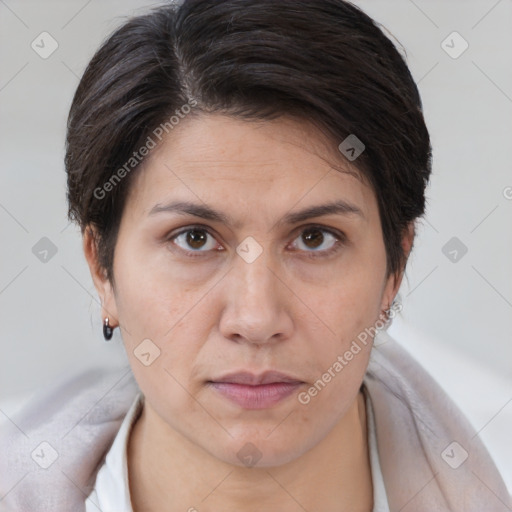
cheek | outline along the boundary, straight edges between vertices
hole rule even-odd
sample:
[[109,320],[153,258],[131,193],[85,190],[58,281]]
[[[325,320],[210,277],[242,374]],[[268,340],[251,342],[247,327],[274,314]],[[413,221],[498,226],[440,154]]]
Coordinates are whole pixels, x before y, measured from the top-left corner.
[[323,417],[327,423],[333,423],[340,419],[352,403],[358,392],[367,366],[370,353],[370,344],[352,344],[348,349],[337,354],[325,364],[322,372],[318,374],[318,377],[314,380],[298,394],[297,400],[300,405],[298,413],[305,423],[308,419]]
[[[172,275],[163,275],[164,262],[154,260],[154,251],[149,250],[148,241],[144,243],[135,237],[120,237],[116,249],[114,265],[114,270],[118,287],[116,298],[116,302],[120,319],[126,326],[127,333],[123,333],[123,338],[133,344],[145,338],[152,339],[157,343],[174,325],[183,315],[182,311],[186,305],[187,292]],[[157,253],[165,253],[164,248]]]
[[381,299],[384,283],[384,269],[379,269],[359,259],[339,268],[328,287],[316,289],[307,286],[297,293],[307,298],[306,303],[316,318],[315,321],[325,325],[325,331],[334,343],[336,349],[341,350],[352,339],[369,327],[375,324],[380,314]]
[[361,257],[340,270],[328,288],[312,293],[311,289],[301,291],[304,297],[308,297],[308,305],[315,315],[309,319],[315,324],[314,332],[306,318],[301,328],[310,332],[310,338],[317,339],[313,349],[309,347],[309,360],[313,362],[317,376],[317,386],[304,396],[304,401],[313,404],[313,408],[326,408],[331,403],[335,410],[334,415],[343,412],[343,403],[345,399],[352,400],[357,392],[367,367],[372,345],[372,339],[376,327],[384,325],[379,320],[381,298],[385,268],[371,267]]
[[117,308],[120,322],[124,326],[122,336],[126,352],[135,376],[143,392],[150,396],[172,396],[177,404],[183,402],[181,383],[188,387],[189,373],[211,326],[211,320],[200,301],[200,295],[198,291],[177,281],[170,276],[164,278],[157,265],[151,264],[140,250],[136,251],[120,244],[115,263],[115,273],[118,286],[116,297]]

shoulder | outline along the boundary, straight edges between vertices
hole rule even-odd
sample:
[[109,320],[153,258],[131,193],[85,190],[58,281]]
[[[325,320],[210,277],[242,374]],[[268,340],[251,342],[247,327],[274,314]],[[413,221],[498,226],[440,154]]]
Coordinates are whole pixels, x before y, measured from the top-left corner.
[[98,469],[135,397],[140,391],[129,367],[114,370],[90,369],[66,378],[35,395],[18,413],[1,424],[0,449],[0,495],[4,496],[2,504],[15,510],[55,510],[59,509],[78,510],[83,506],[84,496],[90,492]]
[[[388,333],[382,333],[378,344],[373,348],[364,381],[373,408],[379,457],[389,502],[391,509],[471,511],[489,510],[490,501],[494,510],[502,510],[503,504],[512,505],[506,486],[487,450],[468,420],[449,396],[428,372],[398,343]],[[495,494],[489,495],[489,489]]]

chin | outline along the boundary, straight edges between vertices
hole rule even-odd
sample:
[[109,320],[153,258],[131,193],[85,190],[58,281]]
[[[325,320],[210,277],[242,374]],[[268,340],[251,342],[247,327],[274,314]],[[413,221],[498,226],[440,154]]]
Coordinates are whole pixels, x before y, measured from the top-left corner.
[[218,448],[211,451],[212,455],[228,464],[240,467],[253,468],[253,467],[262,468],[278,467],[289,463],[303,455],[306,451],[314,446],[313,440],[308,444],[312,446],[305,446],[304,440],[298,439],[283,432],[284,435],[270,439],[267,432],[260,435],[255,434],[248,436],[237,436],[230,440],[228,445],[219,453]]

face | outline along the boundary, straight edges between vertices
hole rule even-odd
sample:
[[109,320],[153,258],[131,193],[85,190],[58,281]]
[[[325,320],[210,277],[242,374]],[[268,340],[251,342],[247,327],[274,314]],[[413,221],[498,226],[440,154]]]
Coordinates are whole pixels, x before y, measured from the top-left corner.
[[[96,275],[95,282],[112,323],[120,325],[124,344],[136,379],[150,408],[164,425],[219,460],[241,466],[246,455],[261,456],[260,466],[272,466],[292,461],[322,441],[355,402],[367,365],[372,342],[356,341],[365,328],[374,326],[396,293],[399,282],[386,275],[386,257],[375,193],[310,124],[289,119],[253,123],[218,115],[205,115],[183,119],[137,171],[122,217],[114,259],[115,291]],[[337,210],[300,216],[299,212],[337,202]],[[192,207],[188,212],[168,205],[178,202]]]

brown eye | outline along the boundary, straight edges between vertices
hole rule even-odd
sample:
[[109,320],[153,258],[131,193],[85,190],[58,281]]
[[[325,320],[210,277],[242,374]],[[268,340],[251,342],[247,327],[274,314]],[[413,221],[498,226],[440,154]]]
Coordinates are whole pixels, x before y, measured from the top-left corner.
[[321,230],[314,228],[303,231],[302,238],[307,246],[311,248],[315,248],[321,245],[323,241],[324,237]]
[[205,229],[196,227],[197,228],[188,228],[168,238],[170,242],[176,245],[186,253],[206,253],[212,250],[218,245],[214,237]]
[[342,246],[345,241],[345,236],[343,233],[339,233],[317,226],[313,226],[304,229],[292,244],[295,249],[305,252],[308,257],[325,257],[337,251]]
[[191,247],[195,249],[201,248],[204,244],[207,238],[204,231],[193,229],[195,230],[188,230],[186,238],[186,243]]

